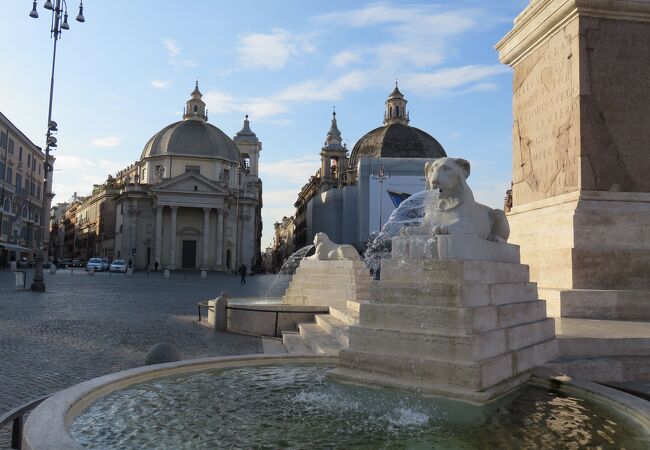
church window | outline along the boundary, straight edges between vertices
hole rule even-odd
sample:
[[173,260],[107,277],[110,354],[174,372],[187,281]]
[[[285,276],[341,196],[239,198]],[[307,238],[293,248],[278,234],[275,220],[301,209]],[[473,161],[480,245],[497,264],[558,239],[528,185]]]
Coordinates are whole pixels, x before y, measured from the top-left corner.
[[186,165],[185,167],[185,171],[186,173],[189,172],[200,174],[200,166],[194,165]]
[[230,182],[230,170],[228,169],[224,169],[223,174],[224,181],[228,183]]
[[196,185],[194,185],[194,190],[195,192],[198,191],[198,186]]
[[197,113],[198,111],[198,106],[196,105],[194,105],[194,113]]
[[399,117],[400,115],[400,111],[399,106],[396,106],[396,116]]
[[393,117],[393,110],[392,106],[390,107],[389,108],[389,116],[392,117]]

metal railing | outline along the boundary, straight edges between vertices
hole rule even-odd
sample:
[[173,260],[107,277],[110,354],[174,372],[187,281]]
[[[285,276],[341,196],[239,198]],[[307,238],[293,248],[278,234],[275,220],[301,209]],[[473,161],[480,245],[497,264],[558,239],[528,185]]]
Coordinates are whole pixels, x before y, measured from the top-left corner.
[[[273,337],[278,337],[278,330],[279,314],[328,314],[330,309],[314,310],[290,310],[268,309],[259,309],[247,307],[227,306],[226,310],[235,310],[252,312],[275,313],[275,321]],[[197,304],[198,310],[198,320],[200,323],[202,318],[201,313],[201,308],[205,308],[209,310],[215,308],[206,302],[201,302]]]
[[51,394],[36,399],[22,405],[12,410],[0,417],[0,431],[12,423],[11,438],[11,449],[16,449],[20,450],[22,446],[24,416],[38,406],[38,405],[51,396]]
[[256,309],[245,307],[241,307],[227,306],[226,310],[227,309],[234,310],[238,310],[252,312],[256,312],[275,313],[275,321],[274,332],[273,337],[278,337],[278,327],[279,315],[280,313],[291,314],[325,314],[329,313],[329,309],[323,310],[311,310],[307,311],[301,310],[284,310],[262,309]]

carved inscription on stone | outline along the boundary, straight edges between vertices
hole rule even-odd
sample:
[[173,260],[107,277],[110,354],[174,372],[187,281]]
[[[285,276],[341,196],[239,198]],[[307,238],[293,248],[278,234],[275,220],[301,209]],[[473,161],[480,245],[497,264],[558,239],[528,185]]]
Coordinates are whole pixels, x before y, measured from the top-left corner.
[[582,187],[586,189],[634,191],[650,192],[650,156],[648,152],[650,145],[650,26],[646,23],[585,18],[581,20],[582,55],[581,70],[584,74],[583,78],[581,119],[583,159],[584,163]]
[[514,85],[513,176],[513,198],[515,206],[529,202],[558,195],[578,189],[579,157],[579,84],[577,70],[578,51],[577,42],[577,22],[575,21],[558,32],[515,67]]

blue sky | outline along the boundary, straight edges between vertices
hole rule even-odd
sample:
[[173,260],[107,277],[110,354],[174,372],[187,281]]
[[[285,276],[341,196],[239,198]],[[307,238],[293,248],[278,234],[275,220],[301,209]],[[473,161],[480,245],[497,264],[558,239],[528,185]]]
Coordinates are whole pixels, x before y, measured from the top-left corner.
[[[318,155],[329,127],[332,108],[335,104],[339,127],[350,148],[366,132],[382,124],[384,102],[396,78],[409,102],[411,124],[437,137],[449,155],[467,158],[474,164],[470,181],[478,200],[499,207],[511,177],[511,69],[500,65],[493,45],[510,30],[513,18],[527,6],[529,0],[408,2],[253,0],[242,2],[195,0],[126,1],[102,2],[86,0],[84,25],[73,21],[58,46],[54,114],[60,130],[54,179],[55,202],[66,201],[75,190],[81,195],[89,193],[93,183],[102,183],[107,176],[137,159],[150,136],[179,117],[197,77],[210,113],[210,121],[231,136],[240,130],[244,113],[250,113],[251,126],[263,143],[260,171],[264,186],[264,247],[272,241],[272,223],[292,212],[297,191],[318,168]],[[40,146],[46,122],[52,42],[49,38],[49,17],[39,1],[40,20],[28,18],[32,1],[7,0],[0,35],[2,62],[0,73],[0,110]],[[77,0],[68,0],[72,17],[76,17]]]

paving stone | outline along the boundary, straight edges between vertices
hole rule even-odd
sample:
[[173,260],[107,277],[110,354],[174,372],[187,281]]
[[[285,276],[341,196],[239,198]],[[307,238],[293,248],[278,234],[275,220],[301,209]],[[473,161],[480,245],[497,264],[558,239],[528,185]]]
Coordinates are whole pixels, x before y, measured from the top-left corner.
[[[131,277],[100,272],[93,277],[84,276],[84,271],[75,271],[72,276],[69,271],[60,271],[55,275],[46,274],[46,292],[15,291],[13,273],[0,270],[0,414],[40,396],[49,394],[94,377],[143,365],[148,350],[157,343],[166,342],[173,344],[184,358],[263,353],[261,338],[214,331],[197,323],[197,302],[215,298],[222,290],[234,297],[263,297],[274,284],[274,276],[251,276],[243,287],[239,285],[239,277],[222,274],[210,274],[202,280],[199,272],[173,273],[170,279],[164,279],[162,273],[136,273]],[[0,442],[8,441],[9,428],[0,431]],[[31,282],[32,271],[28,272],[28,287]]]

